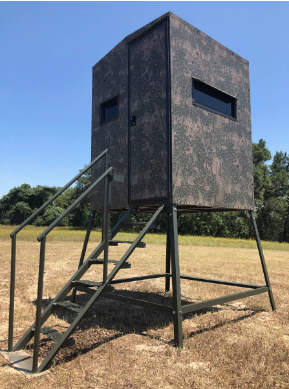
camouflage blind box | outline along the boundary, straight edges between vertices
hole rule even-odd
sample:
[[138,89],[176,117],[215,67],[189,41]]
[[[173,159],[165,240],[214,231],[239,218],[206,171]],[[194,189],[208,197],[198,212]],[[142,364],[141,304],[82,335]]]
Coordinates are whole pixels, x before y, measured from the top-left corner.
[[[181,209],[192,210],[254,210],[254,204],[249,72],[249,65],[247,61],[175,15],[169,12],[124,39],[93,67],[92,120],[92,160],[105,149],[109,149],[109,165],[114,168],[113,174],[125,175],[125,183],[114,183],[111,202],[111,209],[123,209],[133,205],[143,207],[166,203],[175,203]],[[92,210],[102,209],[102,184],[92,194]],[[92,182],[103,172],[103,166],[99,163],[92,168]]]
[[[272,310],[276,308],[254,214],[253,179],[249,77],[248,62],[173,14],[167,13],[124,39],[93,67],[92,134],[92,163],[61,189],[10,234],[12,238],[8,350],[0,353],[20,371],[30,374],[42,374],[60,349],[75,344],[72,335],[81,321],[101,296],[141,307],[159,309],[171,315],[174,325],[174,343],[179,349],[183,347],[182,315],[258,294],[268,293]],[[84,172],[88,170],[92,166],[92,182],[86,193],[91,192],[91,212],[78,269],[58,294],[42,313],[46,236],[82,199],[84,193],[37,237],[40,248],[36,320],[14,346],[14,325],[16,250],[16,235],[22,229]],[[228,210],[248,210],[255,235],[266,285],[257,285],[181,275],[179,265],[178,223],[177,216],[185,212],[225,211]],[[167,229],[165,263],[165,273],[125,278],[114,280],[120,269],[129,266],[127,260],[137,247],[146,247],[142,240],[149,231],[156,228],[158,217],[162,214],[167,216]],[[172,282],[172,305],[157,304],[112,292],[114,283],[120,284],[128,282],[162,278],[165,282],[165,291],[169,293]],[[182,279],[244,288],[249,290],[199,302],[187,303],[182,301],[181,284]],[[43,324],[57,308],[67,310],[76,315],[68,329],[63,333]],[[86,258],[86,250],[96,211],[100,211],[103,206],[102,240],[92,253]],[[144,226],[133,242],[114,239],[122,228],[140,224]],[[40,333],[56,342],[42,362],[38,364],[39,351],[41,344]],[[108,260],[109,246],[117,246],[122,243],[131,245],[117,261]],[[92,265],[103,265],[102,281],[85,280],[85,275]],[[110,231],[110,210],[121,210],[127,209]],[[153,213],[147,222],[135,223],[133,217],[138,211]],[[75,304],[77,291],[88,293],[90,297],[84,305]],[[34,337],[33,358],[23,351]],[[111,261],[116,266],[108,273],[108,265]],[[72,290],[71,301],[66,299]]]

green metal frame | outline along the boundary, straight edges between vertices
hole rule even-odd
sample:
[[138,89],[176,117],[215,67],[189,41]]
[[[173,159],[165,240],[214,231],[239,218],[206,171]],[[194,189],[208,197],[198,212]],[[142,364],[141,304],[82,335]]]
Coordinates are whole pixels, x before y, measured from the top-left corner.
[[[12,242],[9,323],[8,351],[12,353],[23,349],[34,336],[34,349],[32,365],[32,373],[40,373],[45,369],[59,350],[66,345],[68,340],[82,319],[88,314],[90,309],[100,296],[119,301],[147,308],[154,308],[172,315],[174,323],[174,335],[175,345],[181,348],[183,344],[183,338],[182,323],[184,314],[255,295],[268,292],[272,310],[276,310],[275,304],[255,219],[253,211],[249,211],[256,238],[257,245],[261,262],[266,285],[255,285],[181,275],[179,265],[178,231],[177,222],[177,208],[175,204],[159,205],[140,233],[120,260],[116,262],[113,270],[108,275],[108,254],[110,245],[119,242],[112,240],[122,227],[128,225],[127,221],[136,213],[137,209],[129,208],[113,228],[109,231],[111,199],[111,185],[113,181],[124,182],[123,177],[112,175],[112,168],[107,167],[107,149],[98,157],[55,195],[11,234]],[[40,243],[40,252],[36,320],[13,348],[13,328],[14,306],[16,247],[16,234],[48,205],[81,175],[105,155],[104,173],[70,206],[49,226],[37,238]],[[46,239],[47,234],[85,198],[101,181],[104,181],[104,194],[102,240],[96,249],[84,260],[95,213],[91,213],[86,235],[79,263],[78,270],[58,294],[42,312],[43,279],[44,275]],[[168,219],[167,232],[165,273],[118,279],[114,278],[136,248],[140,246],[143,238],[150,229],[155,227],[157,219],[161,213],[166,213]],[[75,303],[71,308],[76,308],[77,316],[66,331],[60,335],[53,348],[38,368],[38,361],[40,334],[46,331],[42,327],[59,303],[63,302],[72,289],[72,295],[71,300],[74,304],[77,290],[89,294],[90,298],[84,307],[78,307]],[[165,278],[165,292],[170,291],[170,281],[172,278],[173,304],[168,306],[121,295],[117,293],[111,293],[112,285],[117,284],[138,281],[156,278]],[[181,279],[247,288],[250,290],[200,302],[181,305]],[[102,282],[80,281],[82,277],[92,264],[103,264],[103,273]],[[101,252],[104,252],[104,260],[97,260]],[[97,289],[93,289],[89,286],[97,286]],[[62,303],[62,306],[69,306],[69,304]]]
[[[268,293],[272,309],[273,311],[277,310],[275,304],[267,270],[264,256],[253,211],[249,211],[255,234],[266,285],[257,285],[219,280],[180,275],[179,264],[178,241],[177,218],[177,206],[173,204],[166,207],[168,214],[168,222],[166,252],[166,273],[115,280],[111,281],[110,285],[163,277],[165,278],[165,292],[169,291],[170,285],[170,280],[172,277],[173,293],[173,306],[170,307],[128,297],[110,293],[105,293],[104,296],[114,300],[126,302],[148,308],[155,308],[172,314],[174,322],[174,339],[177,347],[182,347],[183,343],[182,328],[182,318],[184,314],[211,307],[217,305],[263,293]],[[246,288],[251,289],[249,290],[201,302],[181,305],[181,291],[180,280],[182,279],[231,286]],[[172,272],[169,271],[171,266]]]
[[[249,211],[256,236],[257,246],[258,247],[266,285],[258,285],[204,278],[181,275],[179,269],[178,237],[177,222],[177,206],[173,204],[168,206],[164,206],[163,212],[167,212],[168,216],[167,241],[166,248],[166,273],[119,279],[110,281],[110,285],[125,283],[157,278],[165,278],[165,292],[169,291],[170,287],[170,280],[172,277],[173,295],[173,306],[168,306],[154,303],[104,291],[103,296],[113,300],[119,301],[147,308],[154,308],[172,314],[174,322],[174,339],[177,347],[182,347],[183,343],[182,328],[182,320],[184,314],[221,304],[259,294],[268,292],[271,305],[273,310],[276,310],[267,270],[253,211]],[[180,280],[185,279],[194,281],[246,288],[251,289],[249,290],[201,302],[181,305],[181,291]],[[84,287],[78,290],[87,291]]]

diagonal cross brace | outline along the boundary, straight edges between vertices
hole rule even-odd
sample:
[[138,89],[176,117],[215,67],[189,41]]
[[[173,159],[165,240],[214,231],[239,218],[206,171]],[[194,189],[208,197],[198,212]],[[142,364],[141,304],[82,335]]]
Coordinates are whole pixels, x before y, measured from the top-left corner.
[[83,319],[86,313],[92,306],[100,296],[105,289],[121,268],[123,264],[129,257],[135,249],[137,245],[146,234],[149,230],[151,225],[157,218],[163,209],[165,205],[161,205],[144,228],[135,240],[130,247],[122,257],[118,263],[108,276],[106,282],[93,294],[91,298],[85,306],[81,310],[79,314],[71,324],[69,328],[64,332],[61,338],[58,342],[46,357],[39,367],[37,372],[40,373],[47,365],[53,358],[62,346],[62,345],[66,340],[75,330],[80,321]]
[[277,310],[276,309],[275,303],[271,286],[268,273],[264,256],[257,226],[254,213],[253,211],[249,211],[250,216],[253,226],[257,245],[260,258],[263,272],[267,288],[268,288],[268,292],[271,305],[273,311]]

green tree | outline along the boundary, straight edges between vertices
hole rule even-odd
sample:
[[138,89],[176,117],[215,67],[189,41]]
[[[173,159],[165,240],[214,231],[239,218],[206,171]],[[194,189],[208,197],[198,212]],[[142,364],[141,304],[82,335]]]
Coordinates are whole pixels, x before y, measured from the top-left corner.
[[289,209],[289,159],[286,153],[281,152],[276,152],[276,153],[270,166],[270,186],[264,200],[266,217],[269,222],[267,228],[267,239],[269,240],[288,241],[288,231]]
[[271,155],[270,151],[266,148],[266,142],[261,138],[258,143],[252,143],[253,159],[253,164],[254,186],[254,192],[255,204],[258,212],[260,207],[262,207],[265,192],[268,191],[270,184],[270,170],[266,162],[271,159]]
[[39,185],[34,188],[31,188],[31,193],[29,197],[29,201],[30,207],[34,210],[38,209],[40,207],[54,195],[59,189],[60,188],[53,186],[54,187],[45,186],[41,186]]
[[289,160],[287,154],[282,152],[276,152],[271,165],[265,163],[271,159],[271,154],[267,148],[264,140],[260,140],[258,144],[253,144],[254,179],[254,187],[257,222],[259,229],[261,239],[267,240],[288,241],[289,207],[288,201],[289,195]]
[[10,220],[11,220],[13,224],[19,224],[23,222],[27,217],[31,215],[32,211],[28,203],[27,203],[23,201],[20,201],[16,203],[16,204],[11,210],[11,215]]
[[[90,195],[86,196],[81,202],[74,210],[71,214],[69,219],[72,226],[85,228],[87,227],[90,215]],[[77,182],[75,187],[73,189],[72,201],[74,201],[80,197],[89,187],[91,183],[91,171],[90,169],[81,176]]]
[[12,188],[8,194],[3,196],[0,201],[0,223],[5,224],[10,224],[23,222],[24,218],[31,214],[31,207],[29,201],[29,199],[32,193],[32,189],[29,184],[22,184],[21,186]]
[[[57,205],[49,205],[45,210],[42,216],[36,217],[38,218],[34,221],[34,225],[39,226],[48,226],[54,221],[63,213],[64,209],[64,208],[56,206]],[[67,226],[69,223],[68,218],[66,217],[57,225],[60,226]]]

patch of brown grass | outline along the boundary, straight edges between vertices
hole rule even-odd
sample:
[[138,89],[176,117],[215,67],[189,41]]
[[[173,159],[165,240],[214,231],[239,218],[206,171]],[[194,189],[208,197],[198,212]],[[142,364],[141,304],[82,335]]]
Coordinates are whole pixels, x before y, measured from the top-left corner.
[[[278,312],[271,313],[268,296],[264,294],[215,307],[185,316],[183,324],[184,338],[184,347],[181,351],[172,346],[173,326],[171,317],[163,313],[144,309],[101,298],[93,308],[95,316],[82,322],[73,336],[76,342],[72,348],[61,349],[52,363],[50,375],[28,380],[8,366],[4,358],[0,355],[0,388],[98,388],[203,388],[259,388],[289,388],[289,301],[288,282],[289,259],[286,251],[264,250]],[[188,245],[180,245],[181,274],[259,284],[264,284],[260,262],[257,249],[224,247],[207,247]],[[17,241],[17,274],[15,308],[15,343],[34,320],[39,256],[39,244],[28,241]],[[80,242],[49,241],[47,245],[47,251],[45,267],[44,304],[57,293],[77,268],[82,246]],[[128,261],[132,264],[131,269],[121,269],[119,278],[164,272],[165,266],[165,244],[148,244],[146,249],[137,249]],[[2,240],[0,255],[0,289],[1,293],[0,348],[7,348],[10,263],[10,242]],[[116,289],[133,297],[171,304],[171,293],[164,294],[164,279],[156,279],[118,285]],[[182,280],[182,302],[200,301],[243,290],[239,288]],[[61,331],[68,327],[73,317],[60,310],[57,316],[51,316],[47,323]],[[101,280],[102,266],[92,266],[84,279]],[[129,246],[110,247],[110,259],[119,259]],[[40,359],[44,357],[54,344],[42,337]],[[88,297],[79,294],[76,302],[84,303]],[[95,242],[88,245],[88,254],[95,248]],[[28,352],[32,352],[34,344],[29,344]]]

